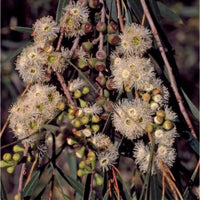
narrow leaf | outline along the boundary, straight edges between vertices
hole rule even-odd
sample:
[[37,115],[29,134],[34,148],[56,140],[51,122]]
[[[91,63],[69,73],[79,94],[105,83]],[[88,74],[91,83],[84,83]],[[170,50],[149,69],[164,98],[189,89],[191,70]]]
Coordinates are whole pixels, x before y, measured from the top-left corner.
[[59,0],[57,9],[56,14],[56,21],[58,24],[61,17],[63,9],[69,1],[70,0]]
[[162,199],[161,198],[161,192],[159,186],[158,179],[157,175],[153,175],[152,177],[150,187],[151,185],[151,191],[150,189],[151,193],[151,199],[156,200]]
[[109,17],[110,15],[110,19],[111,17],[116,23],[118,20],[118,16],[117,12],[116,1],[114,0],[106,0],[105,2],[110,14]]
[[42,128],[46,128],[44,129],[49,130],[53,133],[55,133],[61,129],[57,126],[50,124],[46,124],[42,126],[44,127]]
[[108,189],[105,194],[103,198],[103,200],[108,200],[109,196],[109,189]]
[[37,184],[39,180],[40,174],[41,176],[41,171],[36,171],[33,175],[32,177],[25,188],[23,192],[23,198],[27,197],[31,197],[31,196],[34,191]]
[[67,158],[69,166],[70,176],[74,179],[76,180],[77,178],[77,161],[75,155],[71,153],[68,153],[67,156]]
[[140,22],[142,21],[143,11],[142,7],[139,1],[135,0],[128,0],[128,2],[127,0],[128,6],[130,9],[134,14],[139,22]]
[[162,3],[158,1],[157,4],[158,6],[162,17],[168,20],[179,24],[183,24],[183,22],[181,18],[175,13],[171,10],[165,5]]
[[10,53],[6,59],[5,57],[5,61],[4,59],[2,63],[3,64],[8,61],[10,60],[19,54],[22,50],[24,48],[27,46],[32,44],[34,42],[29,41],[27,42],[23,45],[17,49],[17,50]]
[[190,109],[190,110],[194,116],[195,118],[199,120],[200,112],[199,111],[189,98],[182,88],[181,89],[181,90],[189,107]]
[[11,30],[24,33],[29,33],[30,35],[33,31],[33,29],[29,27],[23,27],[18,26],[14,27],[10,27]]
[[117,178],[120,184],[121,182],[121,185],[119,184],[119,187],[122,186],[121,190],[122,189],[121,191],[120,189],[120,193],[122,194],[122,197],[123,195],[126,200],[132,200],[132,199],[128,190],[126,184],[123,180],[120,175],[117,175]]
[[81,195],[83,195],[84,191],[84,189],[83,185],[69,176],[58,167],[56,167],[57,171],[56,172],[60,174],[60,175],[73,189]]
[[84,189],[84,192],[83,199],[89,199],[89,195],[90,191],[92,188],[90,188],[91,181],[94,181],[90,179],[92,178],[92,174],[88,174],[86,177]]
[[5,190],[1,179],[1,187],[0,185],[1,191],[1,200],[7,200],[7,198]]

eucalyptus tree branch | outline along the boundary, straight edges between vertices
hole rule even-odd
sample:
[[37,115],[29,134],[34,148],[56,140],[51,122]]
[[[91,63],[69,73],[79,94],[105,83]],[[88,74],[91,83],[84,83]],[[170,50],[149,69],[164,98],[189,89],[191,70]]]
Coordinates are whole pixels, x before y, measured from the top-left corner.
[[186,110],[183,104],[183,101],[176,85],[176,81],[174,76],[173,74],[172,67],[171,67],[165,52],[160,38],[156,27],[154,23],[148,8],[146,4],[145,0],[140,0],[145,14],[148,20],[153,34],[157,43],[160,52],[167,69],[168,72],[171,85],[172,88],[179,106],[180,110],[181,111],[184,118],[190,130],[192,135],[196,138],[198,138],[197,137],[194,130],[193,126]]

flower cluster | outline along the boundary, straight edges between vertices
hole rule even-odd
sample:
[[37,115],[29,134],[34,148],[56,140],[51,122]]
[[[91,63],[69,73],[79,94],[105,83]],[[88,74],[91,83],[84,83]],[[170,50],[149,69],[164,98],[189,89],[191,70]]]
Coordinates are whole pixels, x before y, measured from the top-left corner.
[[[43,136],[39,133],[43,126],[46,122],[51,120],[58,114],[61,107],[62,101],[62,96],[56,90],[55,86],[48,86],[36,84],[30,88],[30,89],[24,97],[24,98],[20,99],[11,107],[10,112],[10,123],[9,125],[15,135],[20,139],[28,137],[25,141],[32,142],[39,140],[39,138]],[[38,132],[36,135],[31,136],[32,134]]]
[[150,158],[152,146],[148,144],[147,145],[141,140],[136,142],[133,154],[139,167],[142,172],[147,172],[149,162],[152,162],[152,174],[155,174],[158,170],[162,170],[162,165],[165,164],[170,167],[171,167],[175,160],[175,150],[173,146],[174,141],[178,134],[174,123],[176,116],[167,106],[169,96],[169,92],[160,79],[156,77],[156,74],[153,65],[149,59],[143,57],[144,53],[151,47],[152,40],[151,39],[151,34],[149,30],[137,24],[131,24],[125,26],[122,34],[120,34],[120,43],[117,47],[115,52],[112,53],[111,58],[111,68],[114,87],[119,91],[132,92],[133,89],[136,93],[138,97],[134,100],[125,99],[115,104],[112,119],[113,127],[114,125],[116,131],[118,131],[128,139],[133,140],[140,138],[148,133],[152,135],[155,142],[156,147],[151,161]]

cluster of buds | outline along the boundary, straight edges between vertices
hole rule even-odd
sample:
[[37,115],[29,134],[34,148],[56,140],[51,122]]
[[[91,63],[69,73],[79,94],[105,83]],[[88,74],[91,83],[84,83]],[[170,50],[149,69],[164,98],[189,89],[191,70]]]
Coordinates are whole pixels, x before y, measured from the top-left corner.
[[[3,156],[3,158],[0,162],[0,168],[6,168],[7,173],[12,174],[14,172],[15,168],[18,164],[22,158],[22,153],[23,153],[25,149],[22,147],[18,145],[14,145],[13,148],[13,154],[9,153],[5,153]],[[27,158],[27,161],[29,162],[31,161],[31,157],[30,154]]]

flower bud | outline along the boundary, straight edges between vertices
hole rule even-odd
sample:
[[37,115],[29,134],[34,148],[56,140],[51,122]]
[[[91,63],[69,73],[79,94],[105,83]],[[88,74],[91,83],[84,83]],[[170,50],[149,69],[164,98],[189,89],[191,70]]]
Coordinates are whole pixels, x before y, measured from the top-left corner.
[[145,128],[145,131],[148,133],[152,133],[154,131],[154,127],[153,124],[147,124]]
[[53,52],[54,49],[52,45],[47,45],[42,49],[46,52],[49,53]]
[[100,22],[102,21],[98,22],[96,26],[96,30],[100,32],[105,32],[106,30],[106,23],[104,22]]
[[151,97],[149,93],[146,93],[142,94],[142,99],[147,102],[149,102],[151,98]]
[[87,155],[87,157],[91,157],[95,159],[96,159],[96,155],[93,151],[89,151]]
[[158,110],[156,113],[156,115],[164,118],[165,116],[165,111],[163,110]]
[[18,195],[17,193],[14,197],[14,200],[19,200]]
[[100,121],[100,117],[97,115],[93,115],[91,121],[94,123],[98,123]]
[[13,158],[12,157],[10,153],[5,153],[3,156],[3,160],[5,161],[9,161]]
[[82,147],[75,152],[77,153],[75,153],[77,158],[83,158],[85,151],[85,147],[84,146]]
[[111,101],[106,101],[104,105],[103,106],[104,110],[107,112],[112,112],[113,110],[114,103]]
[[103,106],[106,100],[105,97],[101,96],[100,96],[98,97],[97,97],[95,101],[97,104],[102,106],[102,104]]
[[92,32],[93,28],[93,26],[90,22],[86,22],[84,25],[83,29],[85,33],[89,33]]
[[73,108],[69,108],[68,111],[69,114],[74,115],[75,115],[76,111],[77,110]]
[[114,87],[114,83],[113,79],[108,79],[106,82],[106,86],[108,90],[114,90],[115,88]]
[[117,33],[115,32],[119,29],[118,28],[117,24],[112,21],[108,24],[107,28],[107,32],[110,33]]
[[78,61],[78,65],[80,69],[85,71],[86,70],[88,69],[88,65],[87,61],[79,59]]
[[103,113],[100,118],[103,120],[107,120],[109,116],[109,114],[107,113]]
[[80,178],[81,177],[89,173],[89,171],[81,169],[80,168],[77,172],[77,174]]
[[108,34],[108,40],[109,44],[113,45],[117,45],[119,43],[120,39],[118,35],[116,34]]
[[15,166],[12,166],[7,168],[7,173],[12,174],[14,172],[15,168]]
[[89,7],[94,9],[98,7],[99,5],[99,0],[89,0]]
[[29,155],[28,154],[27,161],[30,162],[32,161],[32,157]]
[[19,161],[21,156],[20,155],[19,153],[14,153],[12,157],[13,160],[15,161]]
[[166,120],[163,124],[163,128],[166,130],[171,130],[174,126],[174,125],[170,120]]
[[102,86],[104,86],[106,82],[106,79],[102,73],[100,72],[98,76],[96,77],[96,81]]
[[72,123],[75,128],[80,128],[82,124],[81,124],[80,120],[76,119],[72,122]]
[[160,88],[155,88],[157,89],[153,89],[152,94],[154,95],[161,94],[162,93],[162,89]]
[[98,50],[96,53],[96,58],[100,60],[105,60],[107,56],[105,51],[103,50]]
[[95,173],[94,177],[97,185],[99,186],[103,185],[104,180],[102,179],[104,178],[97,173]]
[[79,164],[79,168],[82,169],[84,169],[86,165],[85,161],[81,161]]
[[84,95],[85,95],[89,93],[90,91],[89,87],[85,86],[84,88],[83,86],[82,93]]
[[87,124],[88,124],[90,120],[89,116],[83,116],[81,119],[82,124],[86,125]]
[[70,114],[69,112],[67,115],[67,117],[69,120],[73,120],[75,117],[75,116]]
[[73,145],[78,143],[74,138],[68,137],[66,140],[68,145]]
[[75,116],[79,118],[81,118],[83,115],[83,110],[80,109],[76,111]]
[[76,90],[73,95],[74,95],[74,98],[78,99],[79,98],[83,95],[82,94],[80,90]]
[[155,123],[160,125],[161,124],[162,124],[164,120],[163,117],[157,116],[155,118],[154,116],[154,121]]
[[153,110],[157,110],[155,109],[159,108],[159,104],[153,101],[150,102],[150,108]]
[[92,129],[95,133],[99,131],[100,127],[98,124],[93,124],[91,127]]
[[93,44],[90,42],[83,42],[82,44],[82,48],[83,48],[85,52],[90,52],[93,47]]
[[57,108],[61,111],[65,109],[65,103],[63,101],[59,101],[57,105]]
[[104,97],[108,98],[110,95],[109,91],[106,89],[104,89],[103,93],[104,91]]
[[124,88],[127,93],[131,92],[132,90],[129,86],[125,86],[125,88]]
[[106,66],[105,62],[100,61],[98,60],[95,64],[95,69],[100,72],[104,71],[106,67]]
[[87,106],[87,102],[79,98],[78,101],[79,99],[80,107],[83,108]]
[[94,68],[97,61],[97,58],[92,57],[88,59],[87,62],[89,66],[91,69]]
[[13,147],[13,151],[16,152],[24,152],[25,149],[21,147],[18,145],[14,145]]
[[13,162],[6,162],[3,160],[1,160],[0,163],[0,168],[9,167],[7,166],[12,166],[13,164]]
[[157,103],[161,102],[162,98],[163,97],[159,94],[157,94],[153,96],[152,99]]

